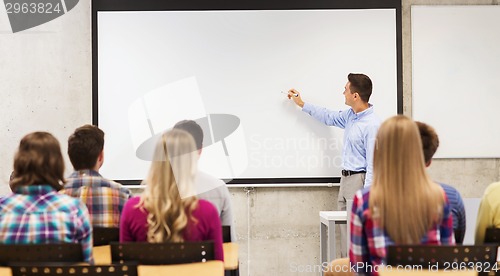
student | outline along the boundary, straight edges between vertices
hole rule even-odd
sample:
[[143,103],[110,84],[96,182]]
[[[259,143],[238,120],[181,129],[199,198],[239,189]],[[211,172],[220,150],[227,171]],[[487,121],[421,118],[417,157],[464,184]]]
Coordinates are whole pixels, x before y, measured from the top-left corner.
[[[197,187],[197,197],[208,201],[215,205],[218,210],[222,225],[230,226],[231,232],[231,241],[236,241],[235,228],[234,228],[230,193],[225,183],[221,180],[198,170],[195,183],[195,187]],[[181,129],[186,131],[193,136],[199,155],[201,155],[203,146],[203,139],[204,135],[203,130],[194,120],[184,120],[177,123],[174,127],[174,129]],[[205,191],[200,193],[199,191]]]
[[[444,190],[448,199],[451,208],[453,219],[453,227],[455,234],[455,239],[457,244],[462,244],[465,235],[466,227],[466,216],[465,209],[462,198],[458,190],[451,186],[442,183],[438,183]],[[439,145],[439,139],[437,134],[432,127],[424,123],[416,121],[418,127],[422,142],[425,164],[428,168],[432,162],[432,158],[436,151]]]
[[500,228],[500,182],[496,182],[489,185],[485,191],[480,204],[478,212],[476,225],[475,236],[475,244],[480,245],[484,243],[486,229],[490,227]]
[[[288,93],[288,98],[293,100],[302,110],[321,122],[329,126],[334,126],[344,129],[344,143],[342,153],[342,167],[343,167],[337,204],[338,210],[346,210],[346,201],[352,199],[356,191],[364,187],[369,187],[372,182],[373,160],[373,153],[374,143],[378,128],[381,122],[379,118],[374,112],[373,105],[369,104],[369,100],[372,93],[372,82],[370,78],[363,74],[358,74],[350,73],[343,93],[345,97],[345,104],[352,108],[341,111],[333,111],[307,103],[303,101],[300,94],[297,90],[291,89]],[[340,227],[341,233],[341,256],[344,257],[348,254],[345,251],[347,239],[347,227],[344,225]]]
[[151,242],[155,243],[168,242],[197,241],[213,240],[215,247],[215,259],[223,261],[222,236],[221,224],[217,210],[210,202],[192,196],[183,197],[192,193],[197,167],[196,167],[198,156],[193,138],[190,134],[183,130],[173,129],[162,135],[157,143],[154,158],[151,164],[149,173],[145,181],[146,187],[141,196],[131,198],[125,205],[120,223],[120,242]]
[[104,227],[119,227],[120,216],[125,203],[131,196],[131,192],[120,184],[110,180],[106,179],[99,174],[99,170],[104,161],[104,132],[96,126],[90,125],[86,125],[77,128],[68,140],[68,154],[75,171],[69,176],[62,192],[73,197],[80,198],[87,206],[93,226]]
[[35,132],[25,136],[21,141],[14,159],[14,176],[10,183],[14,193],[0,199],[0,243],[9,244],[35,244],[58,243],[78,243],[82,245],[84,260],[92,264],[92,231],[87,208],[80,200],[58,193],[64,182],[64,162],[58,140],[47,132]]
[[367,275],[378,275],[377,271],[366,271],[367,267],[376,267],[385,262],[387,246],[395,244],[399,245],[410,244],[454,244],[453,227],[451,208],[441,187],[432,181],[426,173],[420,135],[416,125],[410,118],[400,115],[389,118],[383,123],[378,131],[374,156],[374,178],[372,186],[358,191],[354,198],[351,215],[351,231],[350,262],[356,269],[358,274]]

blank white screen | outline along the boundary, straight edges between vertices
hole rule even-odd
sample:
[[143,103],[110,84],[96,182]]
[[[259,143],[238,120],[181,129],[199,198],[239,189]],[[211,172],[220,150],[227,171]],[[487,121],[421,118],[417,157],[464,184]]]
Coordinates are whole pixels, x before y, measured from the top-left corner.
[[500,24],[500,6],[412,6],[412,68],[413,118],[432,125],[440,137],[440,145],[435,157],[440,158],[475,158],[500,157],[500,132],[497,112],[500,99],[500,83],[497,79],[500,75],[500,33],[497,28]]
[[[200,162],[203,169],[221,178],[235,178],[331,177],[340,175],[343,130],[325,126],[306,115],[281,93],[293,87],[302,92],[304,100],[336,110],[346,108],[342,93],[349,72],[362,72],[373,78],[374,90],[370,102],[374,104],[376,113],[383,119],[397,113],[396,38],[395,9],[357,10],[236,11],[98,12],[98,97],[99,109],[98,124],[106,133],[105,155],[107,159],[101,171],[107,177],[115,179],[143,179],[150,163],[136,158],[128,115],[129,108],[138,99],[160,87],[188,79],[195,80],[204,110],[207,114],[219,113],[232,114],[240,118],[245,147],[233,147],[229,155],[242,149],[246,152],[230,158],[245,156],[247,164],[244,170],[235,175],[217,171],[217,166],[222,166],[225,160],[212,161],[208,155],[211,149],[204,149]],[[200,109],[197,103],[197,109],[189,111],[192,105],[185,105],[186,119],[197,119]],[[176,103],[175,96],[163,103],[166,118]],[[173,125],[154,128],[155,133],[162,132]]]

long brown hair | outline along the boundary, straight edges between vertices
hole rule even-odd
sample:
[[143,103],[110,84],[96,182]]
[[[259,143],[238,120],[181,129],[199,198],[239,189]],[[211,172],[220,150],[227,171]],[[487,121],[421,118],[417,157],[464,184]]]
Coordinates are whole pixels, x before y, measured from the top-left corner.
[[412,244],[419,243],[425,233],[436,223],[442,219],[444,196],[442,189],[430,179],[426,173],[421,141],[417,125],[410,119],[402,115],[398,115],[390,118],[383,123],[378,131],[374,155],[374,180],[370,191],[369,206],[373,218],[379,222],[380,227],[386,231],[393,241],[399,244]]
[[58,190],[62,189],[64,182],[64,161],[58,140],[51,134],[47,132],[33,132],[23,137],[21,141],[17,152],[14,158],[14,167],[13,178],[10,182],[11,189],[14,189],[19,186],[24,186],[46,184],[51,185],[54,189]]
[[149,173],[145,182],[146,188],[137,207],[146,209],[149,213],[147,218],[148,228],[147,238],[149,242],[179,242],[183,241],[183,234],[191,217],[191,213],[197,206],[198,200],[195,196],[185,197],[185,195],[191,195],[197,170],[197,161],[198,155],[193,137],[184,130],[174,129],[167,132],[161,136],[157,144],[153,161],[152,161]]

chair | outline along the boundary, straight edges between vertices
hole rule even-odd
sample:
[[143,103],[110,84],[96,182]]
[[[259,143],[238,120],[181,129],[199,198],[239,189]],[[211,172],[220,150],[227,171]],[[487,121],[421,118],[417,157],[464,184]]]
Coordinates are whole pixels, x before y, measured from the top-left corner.
[[454,229],[454,235],[456,244],[460,245],[463,244],[464,237],[463,234],[464,234],[462,230],[460,229]]
[[491,228],[487,228],[486,231],[484,243],[500,243],[500,228],[489,227]]
[[0,266],[6,266],[11,263],[26,262],[34,263],[38,262],[64,263],[80,263],[84,261],[81,244],[65,243],[60,243],[58,244],[0,244]]
[[25,263],[23,264],[10,265],[10,268],[12,272],[12,276],[28,276],[33,275],[37,276],[44,275],[61,275],[84,276],[138,276],[138,271],[137,264],[123,264],[101,265],[78,265],[62,264],[58,265],[50,264],[45,265],[43,264],[33,264]]
[[225,265],[226,266],[225,275],[228,276],[239,276],[238,253],[238,245],[231,242],[231,227],[227,225],[223,225],[222,228],[223,241]]
[[123,243],[111,242],[111,258],[113,263],[137,262],[142,265],[184,264],[183,263],[205,262],[210,260],[214,260],[215,256],[214,249],[214,245],[213,241],[205,241],[203,242],[190,242],[168,243],[147,243],[143,242],[137,243]]
[[93,246],[109,245],[111,241],[112,242],[118,242],[119,240],[119,228],[117,227],[93,227]]
[[239,261],[238,254],[239,246],[237,243],[228,242],[224,243],[223,242],[224,259],[224,263],[225,273],[223,273],[227,276],[238,276],[239,274]]
[[395,266],[399,265],[408,266],[419,265],[424,268],[436,267],[440,269],[445,269],[452,270],[451,264],[455,263],[476,264],[481,263],[483,266],[490,265],[491,268],[496,261],[497,251],[497,246],[487,245],[466,246],[462,245],[449,246],[445,245],[403,245],[399,246],[388,246],[387,255],[387,265]]
[[227,225],[223,225],[222,228],[223,241],[224,243],[231,242],[231,227]]

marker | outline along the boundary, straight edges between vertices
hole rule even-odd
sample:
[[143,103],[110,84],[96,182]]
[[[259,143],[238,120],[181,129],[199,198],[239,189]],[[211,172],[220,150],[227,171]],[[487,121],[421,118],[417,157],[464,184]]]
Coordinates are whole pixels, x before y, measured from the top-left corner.
[[[294,93],[293,96],[298,97],[298,94],[296,93]],[[281,93],[288,94],[288,93],[281,91]]]

